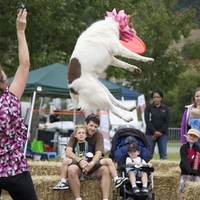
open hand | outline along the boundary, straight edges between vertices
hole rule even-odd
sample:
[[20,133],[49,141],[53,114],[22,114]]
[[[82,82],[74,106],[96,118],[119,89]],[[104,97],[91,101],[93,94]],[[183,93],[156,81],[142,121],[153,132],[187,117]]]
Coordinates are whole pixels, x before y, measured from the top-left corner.
[[17,17],[16,23],[17,31],[25,31],[26,26],[27,22],[26,20],[27,14],[27,13],[26,9],[20,9],[18,14]]

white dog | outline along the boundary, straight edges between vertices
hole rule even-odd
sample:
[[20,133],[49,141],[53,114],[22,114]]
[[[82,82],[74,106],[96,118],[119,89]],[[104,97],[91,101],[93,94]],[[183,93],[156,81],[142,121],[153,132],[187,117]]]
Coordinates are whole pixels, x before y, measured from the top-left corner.
[[135,33],[133,31],[129,26],[129,17],[122,10],[117,14],[115,9],[111,12],[107,12],[107,17],[103,20],[94,23],[82,33],[78,39],[75,47],[70,59],[70,63],[68,71],[68,83],[73,104],[69,106],[71,110],[80,108],[85,111],[95,110],[105,108],[109,109],[112,113],[127,122],[133,121],[133,119],[122,114],[115,108],[118,107],[124,110],[131,111],[135,109],[135,107],[128,108],[118,101],[98,79],[99,75],[110,65],[124,69],[133,72],[140,73],[141,71],[138,67],[129,64],[116,58],[115,56],[121,56],[139,61],[152,63],[155,59],[144,57],[130,51],[121,44],[119,39],[125,39],[133,38]]

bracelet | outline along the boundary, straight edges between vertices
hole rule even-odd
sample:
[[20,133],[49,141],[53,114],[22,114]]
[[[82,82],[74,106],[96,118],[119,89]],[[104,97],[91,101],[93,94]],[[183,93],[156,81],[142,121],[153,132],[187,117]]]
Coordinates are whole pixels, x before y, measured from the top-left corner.
[[83,160],[85,159],[80,159],[78,163],[78,166],[82,160]]

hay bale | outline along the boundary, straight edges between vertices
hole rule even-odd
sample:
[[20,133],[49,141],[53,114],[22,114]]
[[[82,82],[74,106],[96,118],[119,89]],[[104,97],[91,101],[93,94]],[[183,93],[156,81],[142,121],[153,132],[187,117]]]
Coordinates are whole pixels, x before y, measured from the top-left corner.
[[51,189],[60,181],[60,177],[58,176],[32,176],[34,184],[38,199],[41,200],[51,200],[49,199],[58,200],[65,200],[70,199],[68,200],[74,199],[72,196],[71,192],[68,188],[68,190],[63,190],[55,191]]
[[[38,199],[43,200],[51,199],[60,200],[72,200],[74,199],[70,189],[66,190],[58,191],[52,191],[52,187],[56,185],[60,179],[62,161],[57,162],[55,161],[29,161],[30,172],[31,172],[34,183],[38,197]],[[155,192],[156,198],[159,198],[167,200],[170,199],[178,199],[178,190],[180,178],[179,162],[173,161],[167,161],[152,160],[151,162],[153,165],[155,170],[154,175],[154,182]],[[81,194],[84,200],[90,199],[90,197],[94,197],[93,200],[97,200],[102,199],[100,187],[100,181],[96,180],[90,180],[81,182]],[[111,196],[115,197],[112,199],[118,199],[116,192],[117,191],[112,188]]]
[[49,176],[54,175],[59,175],[61,174],[61,170],[62,162],[48,161],[30,161],[28,162],[29,166],[29,170],[32,176],[38,176],[51,175]]
[[10,196],[7,191],[3,190],[2,191],[2,199],[5,200],[12,200],[12,198]]
[[174,175],[175,174],[179,174],[180,177],[181,172],[180,167],[173,167],[167,172],[170,174]]
[[[58,200],[74,200],[74,198],[72,194],[70,189],[67,190],[55,191],[51,189],[60,181],[61,166],[62,164],[60,160],[60,162],[50,161],[34,161],[30,160],[29,163],[29,170],[32,176],[37,195],[38,195],[38,199],[43,200],[47,200],[51,199]],[[85,181],[81,182],[81,195],[83,199],[87,200],[91,197],[94,197],[94,200],[97,200],[102,199],[101,191],[100,186],[100,181],[98,180],[87,180],[89,181]]]
[[178,189],[180,177],[180,173],[176,174],[165,173],[157,171],[157,172],[154,173],[154,181],[155,193],[156,199],[158,198],[166,200],[172,200],[178,199]]
[[200,199],[200,188],[199,190],[200,186],[200,182],[190,182],[185,188],[184,196],[184,200],[195,200]]
[[[51,200],[49,199],[58,200],[74,200],[74,198],[70,189],[64,190],[60,190],[56,191],[51,189],[60,181],[60,177],[58,176],[32,176],[36,192],[39,200]],[[102,199],[101,191],[100,186],[100,181],[98,180],[87,180],[85,181],[81,181],[81,196],[83,200],[88,200],[92,198],[94,200],[98,200]],[[112,193],[111,191],[111,197],[109,198],[112,198]],[[113,184],[112,186],[112,191],[113,189]]]
[[151,162],[153,165],[156,172],[157,170],[160,171],[165,172],[163,171],[167,172],[173,168],[175,167],[179,167],[179,163],[178,161],[174,161],[162,160],[163,161],[159,160],[152,160]]

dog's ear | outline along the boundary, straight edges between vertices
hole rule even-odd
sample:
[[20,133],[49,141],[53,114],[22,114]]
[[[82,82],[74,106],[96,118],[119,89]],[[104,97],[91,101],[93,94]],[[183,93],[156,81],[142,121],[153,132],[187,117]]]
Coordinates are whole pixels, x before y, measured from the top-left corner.
[[134,14],[128,15],[129,23],[129,27],[132,28],[132,23],[133,19],[136,14],[137,13],[132,13]]

